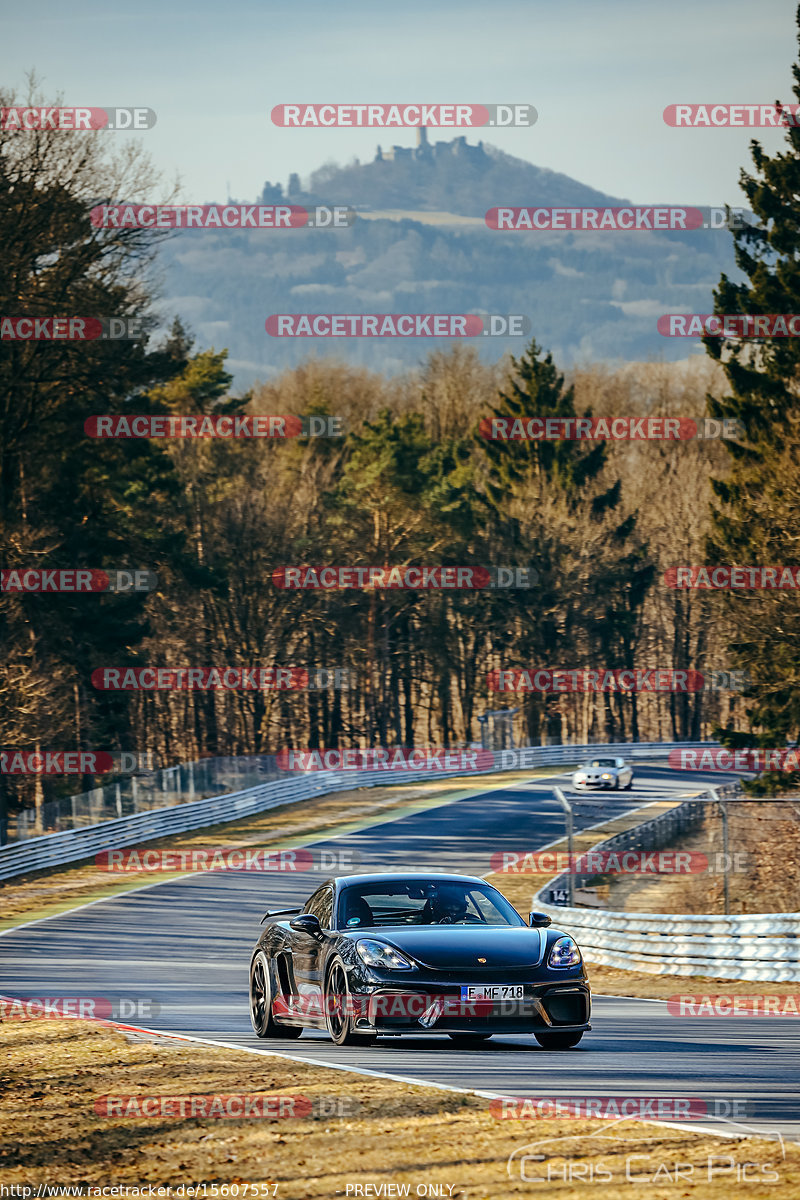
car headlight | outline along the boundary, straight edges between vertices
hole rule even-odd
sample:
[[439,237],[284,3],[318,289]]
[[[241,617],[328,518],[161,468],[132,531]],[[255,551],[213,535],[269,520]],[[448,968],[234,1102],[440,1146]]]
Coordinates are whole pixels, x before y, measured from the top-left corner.
[[564,936],[556,940],[551,949],[548,960],[548,966],[552,968],[562,968],[574,966],[580,964],[582,960],[580,950],[572,937]]
[[610,780],[614,777],[609,773],[605,773],[601,776],[603,780]]
[[379,941],[363,939],[357,941],[356,946],[357,953],[364,963],[369,966],[393,970],[407,970],[415,968],[415,964],[393,947]]

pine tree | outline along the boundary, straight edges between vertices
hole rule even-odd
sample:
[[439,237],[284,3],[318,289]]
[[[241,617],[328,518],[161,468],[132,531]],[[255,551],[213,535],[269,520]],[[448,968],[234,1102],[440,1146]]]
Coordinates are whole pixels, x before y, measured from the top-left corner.
[[[89,438],[83,428],[87,417],[114,411],[149,387],[172,378],[186,365],[182,344],[174,338],[157,351],[136,340],[3,341],[0,359],[0,562],[5,567],[147,567],[168,548],[173,538],[169,502],[177,487],[171,463],[162,447]],[[0,131],[0,314],[21,317],[134,317],[151,327],[147,270],[160,236],[156,230],[93,228],[89,213],[95,205],[154,186],[151,168],[137,150],[113,161],[101,136],[76,131],[67,140],[57,131],[31,131],[29,138]],[[0,597],[0,634],[5,649],[0,672],[0,700],[5,700],[0,740],[7,746],[123,748],[128,727],[121,713],[98,701],[88,682],[93,666],[113,664],[114,657],[140,642],[147,632],[146,596],[6,594]],[[0,843],[3,837],[4,811],[35,794],[30,780],[0,780]],[[44,780],[44,796],[72,783]]]
[[[727,477],[713,480],[712,532],[707,549],[712,563],[748,566],[797,565],[800,561],[800,388],[800,338],[784,337],[739,341],[708,337],[703,340],[708,354],[722,365],[730,385],[730,395],[707,402],[711,417],[741,421],[741,437],[724,441],[731,458]],[[734,232],[736,264],[747,278],[739,284],[723,275],[714,296],[716,314],[794,314],[800,312],[800,127],[787,120],[785,149],[769,157],[757,141],[751,142],[752,173],[742,170],[739,181],[759,224],[744,226]],[[749,591],[724,597],[720,605],[730,626],[730,644],[737,663],[748,671],[754,682],[747,694],[751,731],[743,740],[764,746],[778,746],[800,734],[800,602],[795,591]],[[800,64],[792,66],[794,98],[800,102]],[[741,744],[743,738],[718,730],[726,744]],[[777,788],[782,782],[775,778],[758,783],[759,787]],[[800,5],[796,18],[800,42]]]
[[[511,487],[531,475],[552,478],[570,497],[576,497],[581,488],[601,471],[607,457],[604,442],[581,443],[564,440],[486,440],[482,445],[490,467],[486,486],[489,495],[496,506],[504,502]],[[549,352],[545,355],[534,339],[520,360],[511,359],[514,372],[509,391],[499,393],[499,403],[491,409],[493,418],[527,421],[531,417],[568,419],[576,417],[573,387],[565,388],[563,375],[559,373]],[[592,416],[588,410],[582,416]]]
[[[505,655],[511,647],[526,658],[525,666],[631,666],[642,603],[653,578],[653,567],[635,532],[635,515],[623,511],[621,481],[605,479],[607,451],[604,441],[548,440],[493,440],[478,437],[486,460],[485,488],[493,514],[491,526],[494,543],[507,562],[533,566],[540,576],[533,594],[511,593],[504,599],[505,619],[498,631],[498,646]],[[520,361],[512,359],[514,376],[492,411],[492,418],[527,421],[530,417],[576,419],[574,391],[534,339]],[[558,737],[562,728],[563,698],[530,698],[526,707],[529,734],[534,741],[543,733]],[[604,725],[610,741],[627,735],[622,704],[613,705],[605,704]],[[631,735],[638,737],[636,697],[631,698]],[[503,426],[513,436],[515,427]],[[580,417],[592,417],[588,409]]]

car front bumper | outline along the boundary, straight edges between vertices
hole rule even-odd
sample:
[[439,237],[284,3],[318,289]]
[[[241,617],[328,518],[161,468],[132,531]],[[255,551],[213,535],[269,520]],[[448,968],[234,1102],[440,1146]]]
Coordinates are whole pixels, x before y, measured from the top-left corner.
[[568,1032],[588,1030],[591,1007],[590,989],[584,981],[525,983],[523,999],[498,1001],[461,999],[461,988],[451,985],[419,987],[381,985],[368,992],[351,993],[354,1027],[358,1031],[390,1034],[409,1033],[529,1033],[552,1030]]

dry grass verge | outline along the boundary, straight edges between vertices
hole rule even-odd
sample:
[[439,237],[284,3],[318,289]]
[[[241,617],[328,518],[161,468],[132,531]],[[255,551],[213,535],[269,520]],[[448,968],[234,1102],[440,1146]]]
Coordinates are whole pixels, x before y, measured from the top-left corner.
[[[757,1138],[724,1140],[705,1134],[626,1121],[621,1128],[597,1119],[499,1120],[491,1114],[486,1099],[219,1048],[131,1041],[113,1029],[77,1020],[6,1021],[0,1027],[3,1066],[0,1081],[0,1178],[4,1184],[121,1185],[153,1184],[270,1183],[281,1200],[397,1194],[403,1184],[414,1197],[435,1183],[443,1190],[426,1194],[488,1200],[556,1192],[560,1200],[585,1198],[587,1181],[596,1200],[615,1200],[636,1190],[625,1178],[627,1156],[641,1155],[629,1169],[650,1179],[660,1167],[659,1181],[641,1190],[649,1198],[725,1200],[748,1162],[746,1195],[752,1200],[800,1193],[800,1146],[787,1145],[785,1160],[778,1142]],[[167,1094],[174,1096],[245,1093],[308,1097],[323,1112],[284,1120],[160,1116],[122,1120],[98,1115],[94,1103],[103,1096]],[[546,1155],[546,1162],[528,1162],[527,1171],[554,1182],[528,1183],[507,1174],[508,1157],[536,1140],[567,1139],[529,1150]],[[353,1192],[356,1185],[394,1185],[394,1191]],[[674,1181],[675,1164],[683,1164],[681,1182]],[[708,1180],[710,1155],[714,1178]]]
[[[783,912],[798,911],[800,905],[800,798],[777,802],[745,802],[737,799],[728,803],[729,851],[737,868],[728,873],[730,913]],[[713,866],[724,861],[721,817],[710,808],[700,829],[664,848],[695,852],[708,857],[710,869],[696,874],[652,877],[640,876],[612,876],[603,890],[604,903],[611,909],[645,912],[702,913],[724,914],[724,875]]]

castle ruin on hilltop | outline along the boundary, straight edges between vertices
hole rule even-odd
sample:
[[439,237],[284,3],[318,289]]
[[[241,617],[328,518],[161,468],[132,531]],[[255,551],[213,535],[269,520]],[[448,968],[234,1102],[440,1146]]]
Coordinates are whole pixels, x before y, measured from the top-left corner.
[[[428,129],[423,126],[416,130],[416,147],[394,145],[384,151],[379,144],[373,161],[362,165],[367,168],[375,164],[398,163],[420,163],[434,166],[457,160],[460,164],[471,163],[486,171],[493,161],[485,151],[483,140],[476,145],[469,145],[465,136],[459,136],[449,141],[439,141],[432,145],[428,140]],[[264,205],[283,203],[287,200],[300,201],[306,195],[298,173],[291,173],[285,193],[282,184],[266,181],[258,202]],[[354,164],[357,168],[362,166],[356,158]]]
[[482,163],[488,159],[481,140],[476,146],[470,146],[467,142],[466,136],[459,136],[450,141],[439,141],[432,145],[428,140],[428,132],[426,126],[417,128],[416,147],[408,147],[395,145],[384,151],[379,144],[373,163],[408,161],[425,161],[432,162],[446,158],[450,159],[456,157]]

